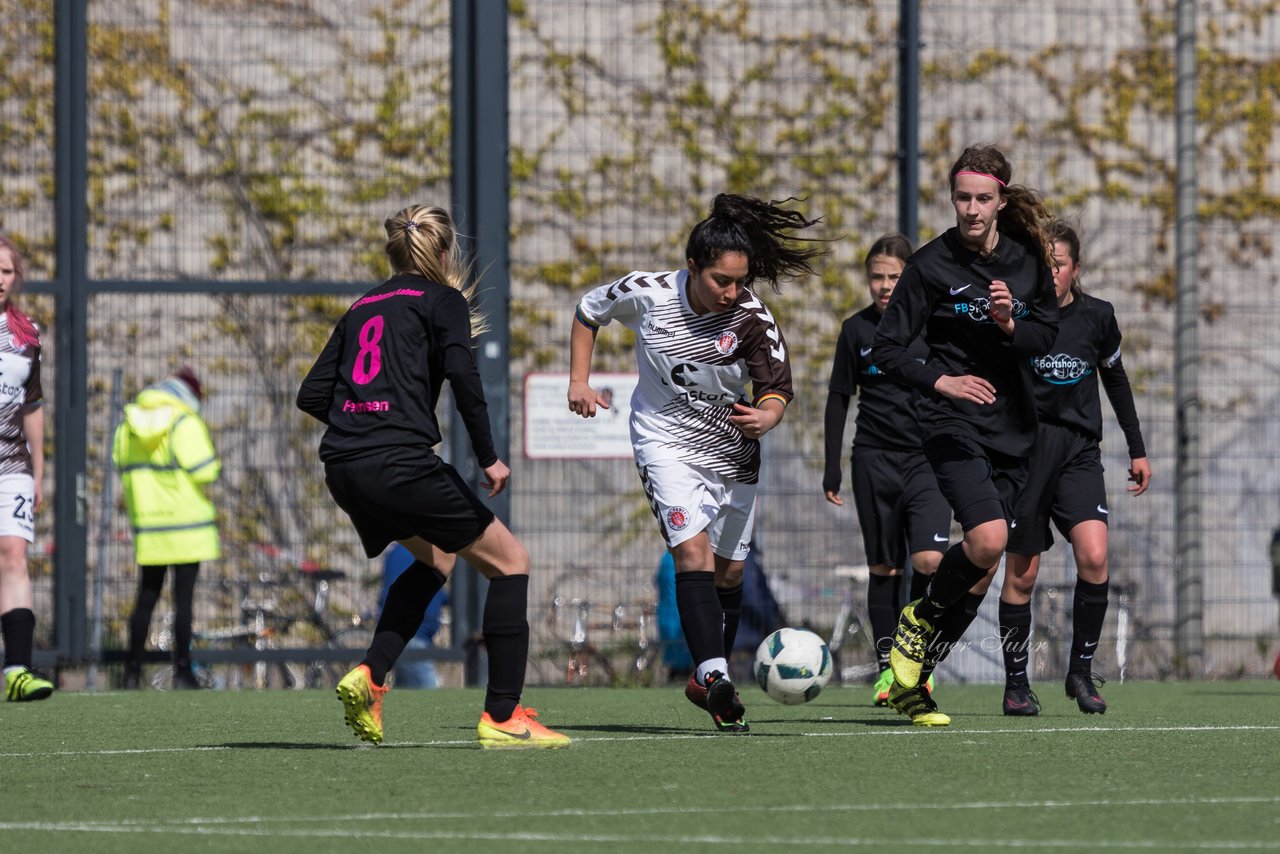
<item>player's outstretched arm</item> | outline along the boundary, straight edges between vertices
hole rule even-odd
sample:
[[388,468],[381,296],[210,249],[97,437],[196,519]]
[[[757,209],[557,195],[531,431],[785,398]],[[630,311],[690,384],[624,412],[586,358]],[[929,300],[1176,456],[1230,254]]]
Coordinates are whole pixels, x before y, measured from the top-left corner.
[[597,408],[609,409],[609,405],[589,384],[591,364],[597,329],[588,326],[575,317],[571,330],[570,345],[570,378],[567,397],[569,409],[585,418],[595,417]]

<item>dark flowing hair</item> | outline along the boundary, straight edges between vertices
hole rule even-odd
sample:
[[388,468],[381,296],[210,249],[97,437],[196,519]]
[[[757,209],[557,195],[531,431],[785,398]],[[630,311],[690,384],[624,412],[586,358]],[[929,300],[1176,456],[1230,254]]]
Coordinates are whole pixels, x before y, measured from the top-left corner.
[[14,243],[6,236],[0,234],[0,249],[8,251],[15,268],[15,281],[5,302],[4,310],[7,317],[8,327],[19,348],[38,345],[40,340],[38,331],[34,323],[18,308],[15,298],[16,293],[25,282],[26,268],[25,259]]
[[1021,241],[1030,248],[1039,250],[1040,254],[1052,269],[1052,243],[1046,231],[1051,217],[1038,192],[1025,186],[1011,183],[1012,169],[1005,155],[991,144],[967,147],[950,169],[950,189],[954,193],[956,175],[961,172],[973,172],[993,176],[1000,184],[1000,193],[1006,204],[997,219],[997,230]]
[[795,244],[814,243],[818,239],[794,237],[791,233],[818,223],[820,219],[808,219],[800,212],[780,207],[784,203],[802,200],[790,198],[777,202],[766,202],[753,197],[721,193],[714,198],[709,216],[693,228],[686,245],[686,258],[692,261],[697,270],[714,264],[725,252],[743,252],[748,258],[748,274],[744,285],[749,286],[758,278],[768,281],[775,292],[780,293],[778,278],[817,273],[808,262],[828,252],[826,248],[806,248]]

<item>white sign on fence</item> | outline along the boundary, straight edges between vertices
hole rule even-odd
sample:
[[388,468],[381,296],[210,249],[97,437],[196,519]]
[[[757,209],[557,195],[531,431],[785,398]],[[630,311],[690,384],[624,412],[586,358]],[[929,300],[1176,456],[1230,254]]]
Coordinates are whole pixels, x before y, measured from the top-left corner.
[[530,373],[525,376],[524,393],[524,448],[526,457],[536,459],[577,458],[633,458],[629,427],[630,400],[639,377],[634,373],[594,373],[591,378],[592,387],[612,401],[609,410],[598,409],[595,418],[583,418],[569,410],[567,403],[568,373]]

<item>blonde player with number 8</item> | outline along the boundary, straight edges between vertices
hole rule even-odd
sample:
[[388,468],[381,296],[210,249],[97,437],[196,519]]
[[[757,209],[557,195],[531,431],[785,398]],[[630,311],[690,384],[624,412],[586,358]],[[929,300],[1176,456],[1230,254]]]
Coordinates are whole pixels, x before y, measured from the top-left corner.
[[419,629],[430,601],[444,584],[458,554],[489,579],[482,629],[489,660],[489,680],[477,735],[482,748],[565,747],[570,739],[539,724],[535,711],[521,705],[529,642],[527,611],[529,556],[523,545],[433,449],[443,438],[434,412],[444,379],[448,379],[491,497],[506,488],[510,473],[493,446],[485,400],[471,348],[484,323],[467,302],[474,290],[460,256],[454,224],[445,209],[414,205],[385,220],[386,250],[395,275],[354,302],[340,320],[298,392],[298,407],[327,425],[319,450],[331,495],[354,523],[368,557],[378,556],[393,540],[402,543],[417,559],[391,584],[366,658],[340,681],[337,690],[348,724],[362,741],[383,741],[382,707],[387,673]]

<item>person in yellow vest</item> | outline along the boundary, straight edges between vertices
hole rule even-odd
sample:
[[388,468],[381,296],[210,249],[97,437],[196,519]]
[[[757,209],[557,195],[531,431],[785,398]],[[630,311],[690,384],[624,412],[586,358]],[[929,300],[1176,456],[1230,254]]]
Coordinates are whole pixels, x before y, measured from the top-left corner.
[[192,368],[184,366],[171,376],[143,390],[134,402],[125,406],[123,420],[113,438],[113,462],[120,473],[141,576],[134,610],[130,620],[130,637],[125,674],[125,688],[134,689],[140,686],[142,657],[151,618],[161,592],[167,567],[174,569],[175,634],[173,688],[200,688],[192,670],[190,656],[193,615],[193,595],[200,562],[219,558],[220,551],[215,508],[202,489],[219,477],[221,465],[206,425],[200,414],[203,396],[200,382]]

